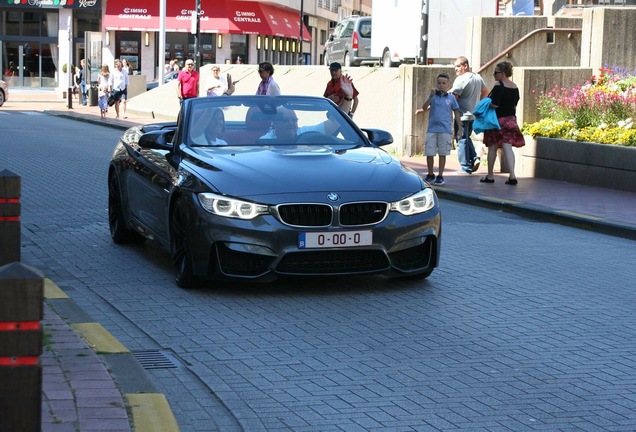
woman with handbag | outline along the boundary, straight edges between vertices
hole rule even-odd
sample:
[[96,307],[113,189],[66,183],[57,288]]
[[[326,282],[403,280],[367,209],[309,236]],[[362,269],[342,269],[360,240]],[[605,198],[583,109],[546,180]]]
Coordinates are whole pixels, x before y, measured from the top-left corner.
[[507,162],[510,173],[508,179],[504,184],[514,185],[518,183],[514,172],[515,164],[515,157],[512,147],[521,147],[525,145],[524,138],[517,123],[516,112],[516,107],[520,98],[518,86],[511,79],[513,66],[510,62],[504,61],[496,64],[493,75],[497,81],[489,96],[492,100],[491,107],[495,109],[500,129],[489,129],[484,132],[483,142],[488,148],[488,174],[479,181],[483,183],[494,183],[494,167],[498,149],[501,148]]
[[109,103],[108,99],[112,88],[112,77],[110,73],[108,65],[104,64],[101,69],[98,79],[98,105],[101,111],[101,118],[104,119],[108,110]]

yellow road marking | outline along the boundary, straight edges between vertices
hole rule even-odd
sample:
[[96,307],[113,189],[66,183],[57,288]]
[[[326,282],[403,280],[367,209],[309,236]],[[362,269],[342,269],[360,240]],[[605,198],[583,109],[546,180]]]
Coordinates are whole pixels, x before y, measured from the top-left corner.
[[112,354],[117,353],[129,353],[129,350],[109,333],[105,328],[98,323],[76,323],[71,325],[86,341],[94,350],[100,353],[108,353]]
[[180,429],[165,395],[156,393],[145,393],[141,394],[126,394],[130,406],[132,410],[134,426],[136,432],[180,432]]

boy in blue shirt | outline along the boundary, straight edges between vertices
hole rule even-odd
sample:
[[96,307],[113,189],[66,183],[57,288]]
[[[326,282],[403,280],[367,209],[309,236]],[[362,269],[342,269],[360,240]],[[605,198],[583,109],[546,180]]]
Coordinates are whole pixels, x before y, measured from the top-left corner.
[[[443,173],[446,160],[446,156],[450,154],[452,146],[453,124],[453,116],[456,126],[457,136],[461,138],[462,134],[461,115],[457,101],[453,95],[448,93],[451,84],[449,76],[445,73],[441,73],[437,76],[436,83],[436,88],[432,89],[428,97],[421,108],[416,110],[414,114],[418,114],[430,108],[428,126],[426,138],[425,149],[428,173],[425,180],[436,185],[444,185]],[[439,155],[439,171],[437,179],[433,172],[435,155]]]

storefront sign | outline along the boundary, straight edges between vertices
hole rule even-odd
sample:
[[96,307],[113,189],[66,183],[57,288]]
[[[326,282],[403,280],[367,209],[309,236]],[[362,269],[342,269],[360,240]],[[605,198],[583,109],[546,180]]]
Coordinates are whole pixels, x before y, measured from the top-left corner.
[[78,9],[101,10],[101,0],[0,0],[0,7],[40,8],[53,9]]

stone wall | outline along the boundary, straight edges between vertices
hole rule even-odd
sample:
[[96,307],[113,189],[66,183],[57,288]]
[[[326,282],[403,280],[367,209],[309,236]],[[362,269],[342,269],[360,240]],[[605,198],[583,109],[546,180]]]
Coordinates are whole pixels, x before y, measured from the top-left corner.
[[515,150],[518,159],[515,167],[516,175],[536,177],[632,192],[636,192],[636,166],[633,162],[636,158],[636,148],[593,143],[578,142],[559,139],[526,137],[526,146]]

